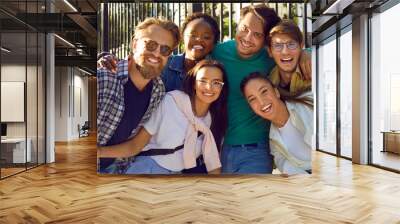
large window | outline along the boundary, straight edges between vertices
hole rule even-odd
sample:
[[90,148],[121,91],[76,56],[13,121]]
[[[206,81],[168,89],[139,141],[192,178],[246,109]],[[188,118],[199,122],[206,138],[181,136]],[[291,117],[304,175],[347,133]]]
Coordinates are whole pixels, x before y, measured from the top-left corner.
[[[34,28],[26,24],[12,15],[0,11],[0,17],[3,23],[0,23],[0,47],[1,45],[0,68],[1,96],[0,100],[1,122],[0,169],[0,179],[36,166],[45,162],[45,54],[45,35]],[[18,16],[27,15],[26,13],[39,13],[42,9],[43,1],[28,2],[24,1],[5,1],[1,6],[13,7],[19,13]]]
[[372,163],[378,165],[393,169],[400,170],[400,133],[398,133],[400,129],[400,72],[399,59],[400,45],[398,44],[400,37],[397,27],[400,20],[400,4],[399,4],[379,14],[375,14],[371,20],[371,31],[372,35],[371,39],[372,43],[371,50],[371,64],[372,68],[371,81],[371,97],[370,101],[371,105],[371,116]]
[[318,105],[318,134],[317,145],[318,149],[324,151],[332,153],[336,153],[336,95],[337,97],[336,88],[336,40],[336,36],[333,36],[321,44],[320,44],[317,52],[318,56],[318,97],[317,101]]
[[320,43],[317,51],[318,61],[317,85],[318,97],[317,102],[318,108],[317,115],[318,127],[317,131],[318,133],[317,146],[319,150],[337,155],[346,158],[352,158],[352,66],[352,26],[351,23],[337,32],[338,36],[336,34],[328,38]]
[[341,31],[341,35],[339,39],[340,43],[340,107],[340,154],[345,157],[352,158],[352,34],[351,25]]

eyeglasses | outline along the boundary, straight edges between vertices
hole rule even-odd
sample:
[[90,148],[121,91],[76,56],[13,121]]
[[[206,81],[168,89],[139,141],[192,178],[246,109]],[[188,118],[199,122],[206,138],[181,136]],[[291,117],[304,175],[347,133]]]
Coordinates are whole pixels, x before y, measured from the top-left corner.
[[185,36],[191,39],[192,40],[196,40],[196,39],[208,41],[213,39],[214,38],[210,35],[203,35],[203,36],[192,34],[186,34]]
[[287,49],[291,50],[295,50],[298,49],[299,45],[297,42],[290,42],[286,43],[272,43],[271,48],[275,51],[281,52],[284,48],[285,44],[287,48]]
[[143,41],[145,44],[145,49],[151,52],[154,52],[160,45],[160,54],[163,56],[168,56],[172,53],[173,49],[170,47],[166,45],[161,45],[155,41],[153,40],[143,40]]
[[202,79],[198,79],[200,80],[196,80],[200,86],[205,87],[210,84],[211,88],[216,89],[222,89],[222,88],[224,84],[224,82],[217,80],[212,80],[210,81]]

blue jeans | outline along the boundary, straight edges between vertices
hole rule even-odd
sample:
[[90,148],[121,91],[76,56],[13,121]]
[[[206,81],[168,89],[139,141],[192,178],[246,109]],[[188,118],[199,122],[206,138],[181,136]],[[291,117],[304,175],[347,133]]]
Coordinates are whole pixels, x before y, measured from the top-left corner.
[[171,171],[158,165],[158,163],[149,156],[137,156],[139,157],[135,157],[134,161],[131,162],[128,169],[126,170],[125,174],[176,174],[180,172],[177,172]]
[[272,173],[272,168],[273,160],[270,151],[269,144],[267,144],[265,140],[257,143],[252,144],[238,145],[224,145],[222,151],[221,157],[222,169],[222,173],[251,174],[257,174],[261,173],[268,174]]

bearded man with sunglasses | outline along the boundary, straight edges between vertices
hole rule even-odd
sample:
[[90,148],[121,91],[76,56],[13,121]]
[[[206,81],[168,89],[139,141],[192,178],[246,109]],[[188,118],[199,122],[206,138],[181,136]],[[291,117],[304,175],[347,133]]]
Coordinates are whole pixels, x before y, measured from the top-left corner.
[[[99,146],[106,146],[118,144],[123,142],[135,135],[139,128],[149,119],[151,114],[158,106],[165,93],[165,88],[160,77],[161,72],[166,64],[169,56],[177,46],[180,38],[179,29],[173,22],[165,20],[153,18],[149,18],[137,25],[131,42],[132,60],[129,64],[127,59],[119,61],[117,65],[117,73],[115,74],[108,70],[100,67],[97,72],[98,91],[97,96],[97,123],[98,127],[97,136],[97,142]],[[123,173],[128,163],[129,159],[122,159],[114,162],[114,160],[105,158],[100,160],[98,165],[100,173]],[[109,166],[112,162],[114,166]]]

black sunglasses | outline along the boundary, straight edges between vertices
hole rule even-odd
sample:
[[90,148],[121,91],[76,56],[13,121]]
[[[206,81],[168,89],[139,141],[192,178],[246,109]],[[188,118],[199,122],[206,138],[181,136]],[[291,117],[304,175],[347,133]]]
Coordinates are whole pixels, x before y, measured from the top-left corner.
[[145,49],[151,52],[155,51],[158,47],[159,45],[160,47],[160,54],[163,56],[168,56],[172,53],[173,49],[170,47],[166,45],[161,45],[155,41],[153,40],[144,40],[145,45]]

